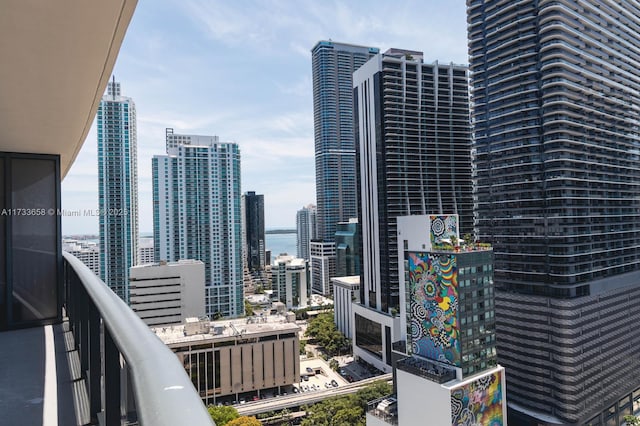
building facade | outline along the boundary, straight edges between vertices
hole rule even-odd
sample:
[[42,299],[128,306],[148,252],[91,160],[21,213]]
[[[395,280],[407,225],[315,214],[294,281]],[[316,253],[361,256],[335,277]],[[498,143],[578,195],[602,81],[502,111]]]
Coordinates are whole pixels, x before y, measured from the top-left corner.
[[310,260],[310,251],[309,247],[310,241],[317,238],[317,214],[316,205],[310,204],[297,211],[296,218],[297,240],[297,257],[307,260]]
[[393,345],[397,398],[394,398],[395,409],[392,414],[385,404],[369,405],[367,424],[379,424],[380,419],[394,418],[397,424],[413,424],[428,411],[431,424],[446,425],[507,425],[505,369],[497,364],[493,269],[493,252],[489,244],[463,243],[459,240],[458,215],[415,215],[397,218],[398,247],[404,270],[399,281],[403,289],[400,340]]
[[313,293],[327,296],[332,294],[332,289],[331,278],[336,276],[335,271],[335,264],[336,258],[335,243],[318,240],[312,240],[310,243],[311,286]]
[[62,246],[63,251],[68,252],[76,257],[86,265],[96,276],[100,276],[100,253],[99,246],[96,242],[83,240],[63,239]]
[[299,308],[304,308],[308,306],[311,293],[310,288],[310,278],[308,262],[302,259],[287,255],[280,255],[275,260],[271,268],[272,286],[275,298],[285,304],[286,309]]
[[361,257],[360,253],[361,249],[359,226],[357,219],[353,218],[346,222],[337,223],[337,228],[335,236],[336,262],[336,276],[340,277],[360,275]]
[[138,245],[138,250],[137,265],[147,264],[154,263],[155,258],[155,254],[154,243],[153,238],[143,237],[145,238],[140,237]]
[[167,129],[167,145],[170,151],[165,155],[155,155],[152,160],[154,215],[154,244],[156,260],[175,261],[182,259],[193,259],[202,261],[205,265],[206,314],[212,317],[218,315],[236,317],[244,314],[243,270],[241,228],[240,156],[238,145],[234,143],[223,143],[215,136],[181,135],[174,133],[172,129]]
[[359,46],[329,41],[320,41],[312,48],[312,69],[313,81],[316,184],[316,194],[318,219],[318,231],[317,238],[326,241],[333,241],[337,223],[346,221],[357,216],[356,164],[355,153],[356,148],[353,127],[353,95],[352,74],[371,57],[379,52],[378,48]]
[[377,55],[354,73],[356,136],[358,145],[359,189],[360,202],[359,215],[362,237],[361,301],[366,307],[386,313],[399,310],[399,295],[396,232],[396,217],[405,215],[455,213],[461,217],[460,230],[463,234],[473,232],[473,207],[471,169],[471,142],[467,67],[452,64],[424,64],[421,52],[391,49],[383,54]]
[[295,323],[283,322],[283,316],[273,316],[260,318],[258,322],[242,322],[224,321],[210,322],[206,319],[191,318],[183,325],[155,329],[157,335],[181,360],[196,389],[205,404],[216,404],[222,400],[227,401],[250,400],[264,392],[279,394],[281,387],[291,385],[300,380],[299,344],[298,333],[300,329]]
[[190,317],[201,317],[205,315],[205,306],[204,265],[201,261],[189,260],[181,260],[177,262],[163,262],[155,264],[146,264],[132,267],[130,271],[130,307],[149,327],[164,325],[178,325]]
[[635,304],[640,288],[640,133],[637,110],[640,99],[640,31],[637,25],[640,5],[629,1],[524,1],[515,6],[497,1],[470,0],[468,4],[470,66],[474,109],[477,193],[477,227],[480,240],[492,242],[495,252],[496,307],[499,360],[507,368],[510,415],[520,424],[617,424],[636,407],[640,396],[640,362],[636,349],[640,341],[640,330],[630,326],[640,320]]
[[344,334],[347,338],[351,339],[353,335],[352,329],[353,323],[353,304],[359,304],[359,293],[360,278],[358,274],[354,276],[341,276],[331,279],[333,287],[334,317],[334,321],[338,330]]
[[264,195],[259,195],[252,191],[248,191],[242,197],[243,239],[243,250],[245,263],[249,272],[259,272],[264,270],[265,266],[265,234],[264,211]]
[[107,93],[102,99],[98,108],[97,116],[99,207],[100,255],[100,278],[122,299],[128,303],[129,268],[137,263],[138,225],[138,194],[136,108],[132,99],[121,95],[120,83],[114,81],[108,83]]

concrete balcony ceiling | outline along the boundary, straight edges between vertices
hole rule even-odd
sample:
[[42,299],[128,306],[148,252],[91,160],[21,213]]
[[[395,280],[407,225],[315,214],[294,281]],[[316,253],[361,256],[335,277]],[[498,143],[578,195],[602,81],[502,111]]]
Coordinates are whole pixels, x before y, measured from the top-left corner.
[[4,0],[1,7],[0,20],[0,98],[0,151],[57,154],[61,155],[61,172],[64,177],[82,146],[94,119],[98,105],[112,72],[120,47],[138,0],[60,0],[52,1],[30,0]]

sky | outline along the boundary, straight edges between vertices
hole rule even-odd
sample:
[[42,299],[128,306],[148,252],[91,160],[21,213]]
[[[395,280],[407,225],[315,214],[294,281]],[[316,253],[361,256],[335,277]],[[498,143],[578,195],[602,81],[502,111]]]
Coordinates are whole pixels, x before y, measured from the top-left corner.
[[[348,0],[139,0],[114,68],[115,79],[121,83],[122,95],[131,97],[136,103],[139,187],[139,228],[142,235],[153,231],[151,167],[151,156],[165,153],[165,128],[170,127],[177,133],[219,136],[221,141],[238,143],[241,153],[241,192],[253,191],[265,197],[265,223],[267,228],[295,228],[296,211],[315,200],[315,178],[311,49],[321,39],[381,48],[382,52],[392,47],[423,51],[425,62],[468,64],[465,5],[464,0]],[[68,210],[90,210],[98,207],[97,138],[94,123],[81,151],[62,184],[62,208]],[[63,235],[98,234],[97,216],[62,216]]]

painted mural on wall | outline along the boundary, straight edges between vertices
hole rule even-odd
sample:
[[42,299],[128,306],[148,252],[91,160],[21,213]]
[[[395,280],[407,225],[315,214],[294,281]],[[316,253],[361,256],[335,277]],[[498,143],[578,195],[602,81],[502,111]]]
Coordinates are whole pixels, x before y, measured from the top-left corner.
[[492,374],[482,377],[477,380],[455,389],[451,390],[452,422],[452,426],[503,426],[503,421],[502,390],[501,373],[499,371]]
[[459,367],[461,359],[461,344],[459,334],[459,326],[457,317],[458,305],[458,291],[456,258],[453,254],[409,253],[410,318],[410,341],[412,353],[430,359],[441,361]]
[[451,239],[452,236],[459,237],[458,232],[457,215],[430,215],[430,221],[431,225],[430,230],[430,241],[432,245],[445,239]]

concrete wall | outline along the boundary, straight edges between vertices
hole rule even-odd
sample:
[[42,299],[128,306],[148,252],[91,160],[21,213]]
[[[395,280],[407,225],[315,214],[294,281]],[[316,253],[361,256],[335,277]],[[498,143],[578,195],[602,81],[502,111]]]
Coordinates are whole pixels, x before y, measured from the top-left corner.
[[165,264],[159,264],[130,267],[130,294],[131,308],[150,326],[174,324],[180,324],[188,317],[196,317],[205,315],[204,264],[199,261],[182,261]]

